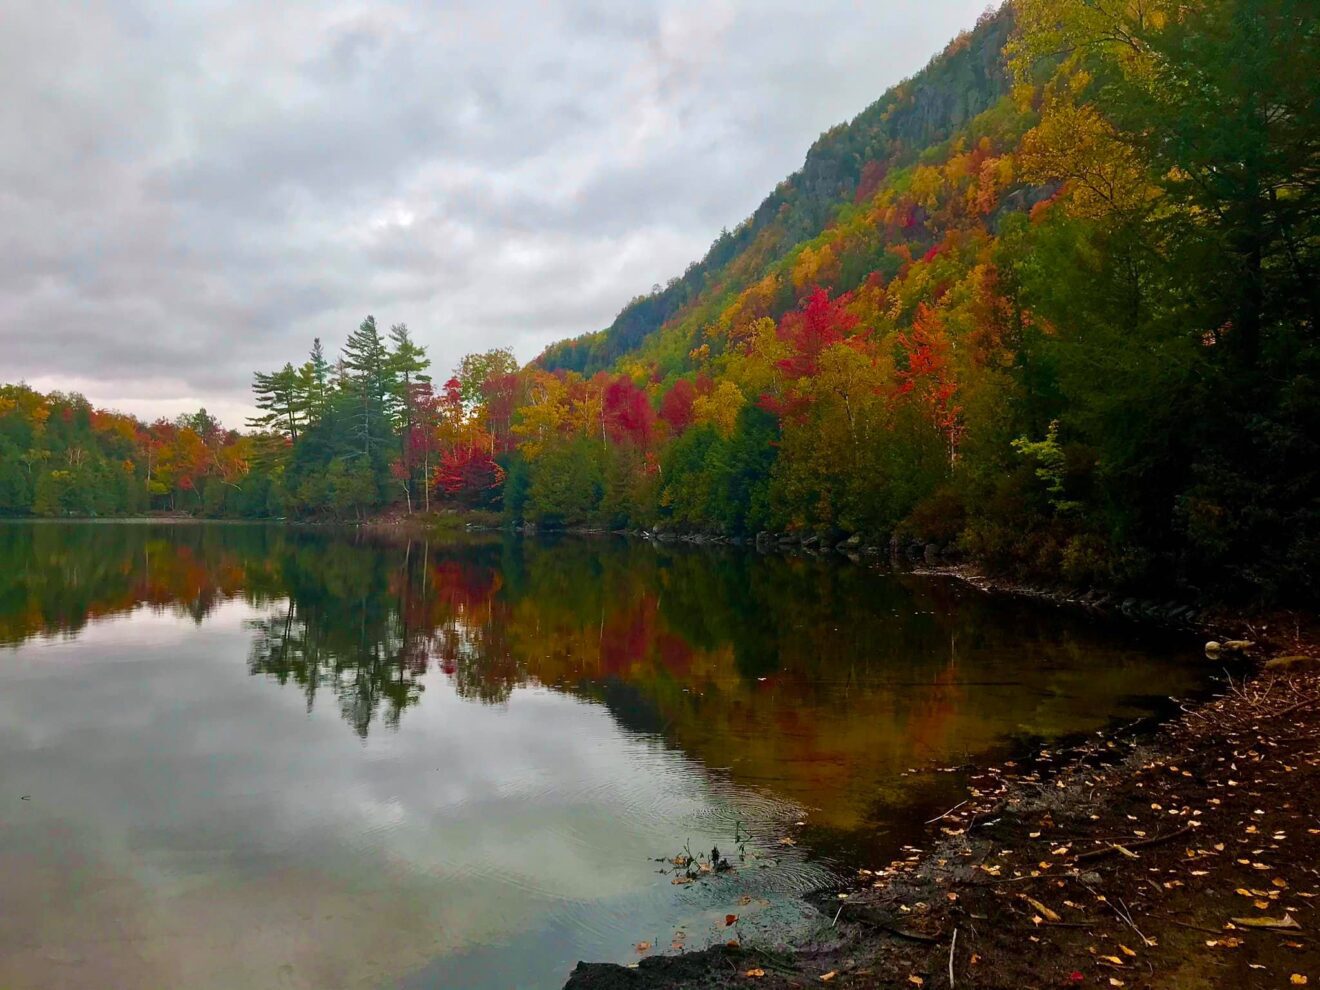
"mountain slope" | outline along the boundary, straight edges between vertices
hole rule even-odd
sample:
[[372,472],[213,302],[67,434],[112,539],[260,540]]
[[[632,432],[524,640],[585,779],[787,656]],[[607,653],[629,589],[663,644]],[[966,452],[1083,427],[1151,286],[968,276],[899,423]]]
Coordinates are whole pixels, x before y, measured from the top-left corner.
[[842,206],[869,195],[880,177],[917,161],[923,152],[950,139],[974,118],[997,104],[1009,91],[1008,74],[1001,54],[1012,27],[1012,10],[1006,6],[997,13],[985,15],[972,31],[961,35],[916,76],[896,86],[851,121],[828,130],[809,149],[803,167],[783,181],[736,230],[723,232],[705,255],[658,292],[631,300],[608,328],[549,346],[537,361],[541,367],[591,373],[610,366],[623,355],[635,350],[664,325],[711,296],[742,289],[755,271],[783,258],[794,246],[820,233]]

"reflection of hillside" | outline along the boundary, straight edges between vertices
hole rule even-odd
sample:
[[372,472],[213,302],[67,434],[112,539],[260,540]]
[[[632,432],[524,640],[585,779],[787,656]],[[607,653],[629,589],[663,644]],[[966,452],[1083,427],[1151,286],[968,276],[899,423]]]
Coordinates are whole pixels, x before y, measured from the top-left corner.
[[601,579],[572,598],[559,576],[575,551],[560,548],[540,575],[544,554],[529,551],[526,563],[534,587],[546,582],[560,589],[555,610],[541,596],[519,603],[510,630],[530,676],[542,683],[589,693],[611,704],[618,696],[593,685],[623,680],[655,710],[647,721],[662,726],[665,738],[708,765],[727,766],[740,783],[766,786],[817,811],[813,821],[850,829],[864,823],[870,803],[909,766],[951,763],[1025,735],[1054,736],[1098,727],[1134,693],[1163,695],[1187,688],[1184,669],[1151,665],[1149,656],[1062,616],[968,594],[952,583],[889,577],[832,562],[680,553],[667,557],[644,547],[595,560]]
[[144,605],[183,610],[199,621],[219,602],[238,595],[267,608],[251,629],[250,671],[299,688],[309,707],[331,698],[355,732],[365,736],[378,719],[391,726],[421,700],[427,672],[440,670],[462,697],[500,704],[520,685],[535,683],[603,703],[627,729],[659,735],[709,766],[727,767],[737,783],[763,786],[817,811],[814,821],[851,830],[867,821],[869,808],[908,766],[951,763],[1024,735],[1051,736],[1095,728],[1137,694],[1163,695],[1187,689],[1186,667],[1153,663],[1120,639],[1059,615],[975,595],[950,582],[886,576],[843,563],[653,548],[620,543],[495,544],[437,551],[422,543],[368,543],[356,538],[262,527],[0,526],[0,636],[5,642],[80,629],[88,620]]

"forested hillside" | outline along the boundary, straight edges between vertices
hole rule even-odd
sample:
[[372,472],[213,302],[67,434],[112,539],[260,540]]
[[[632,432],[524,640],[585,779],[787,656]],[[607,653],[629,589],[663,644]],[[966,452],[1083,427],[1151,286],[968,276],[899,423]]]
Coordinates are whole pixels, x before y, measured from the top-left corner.
[[[678,283],[629,307],[607,331],[551,348],[529,377],[505,502],[517,513],[548,522],[646,523],[747,535],[763,529],[883,540],[890,533],[956,545],[996,567],[1068,581],[1116,585],[1178,581],[1293,597],[1313,597],[1320,554],[1320,404],[1315,387],[1320,92],[1314,11],[1308,3],[1268,0],[1078,4],[1062,0],[1019,0],[953,42],[924,72],[815,144],[805,166]],[[608,362],[614,374],[581,379],[559,372]]]
[[[227,514],[342,516],[453,505],[488,507],[542,526],[656,527],[746,537],[762,531],[884,542],[892,535],[959,547],[993,568],[1073,583],[1163,587],[1172,581],[1221,593],[1314,601],[1320,573],[1320,345],[1316,339],[1320,238],[1320,73],[1314,0],[1119,0],[1016,0],[955,40],[920,73],[814,143],[804,163],[744,222],[665,288],[631,302],[608,329],[555,345],[522,370],[503,351],[470,357],[443,387],[432,388],[424,355],[401,326],[383,336],[368,318],[334,363],[316,348],[307,363],[256,376],[264,417],[256,435],[207,433],[206,424],[167,424],[197,456],[171,456],[166,470],[141,424],[114,428],[58,396],[38,422],[23,410],[37,401],[19,389],[0,396],[0,509],[81,510],[79,469],[130,486],[124,501]],[[74,465],[62,422],[87,422],[103,452]]]

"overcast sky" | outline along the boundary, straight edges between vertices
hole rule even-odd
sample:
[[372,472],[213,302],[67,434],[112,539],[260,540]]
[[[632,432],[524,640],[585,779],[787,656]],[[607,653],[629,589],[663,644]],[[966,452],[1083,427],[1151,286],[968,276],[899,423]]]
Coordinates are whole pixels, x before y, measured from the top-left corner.
[[466,352],[508,345],[525,362],[552,340],[603,327],[629,298],[678,273],[800,164],[812,139],[918,69],[985,7],[985,0],[475,0],[471,2],[185,2],[3,0],[0,20],[0,380],[82,391],[95,402],[151,418],[205,406],[235,426],[247,415],[250,372],[302,360],[315,335],[333,353],[365,314],[408,324],[444,373]]

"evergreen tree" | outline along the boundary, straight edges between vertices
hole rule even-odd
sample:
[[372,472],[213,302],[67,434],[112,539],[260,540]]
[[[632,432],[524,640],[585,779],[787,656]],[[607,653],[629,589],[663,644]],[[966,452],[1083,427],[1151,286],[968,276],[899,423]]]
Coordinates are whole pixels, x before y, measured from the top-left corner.
[[306,414],[307,406],[306,394],[300,386],[300,378],[291,363],[286,363],[281,370],[271,373],[255,372],[253,383],[255,403],[264,414],[248,419],[249,425],[278,433],[297,443]]
[[298,371],[298,389],[308,424],[318,422],[324,414],[326,406],[330,398],[330,389],[331,367],[325,357],[320,337],[314,339],[309,358]]
[[388,409],[394,391],[388,349],[378,330],[374,316],[368,315],[355,332],[350,335],[344,346],[341,361],[341,388],[351,398],[354,408],[352,432],[360,447],[361,453],[369,463],[382,458],[390,439]]

